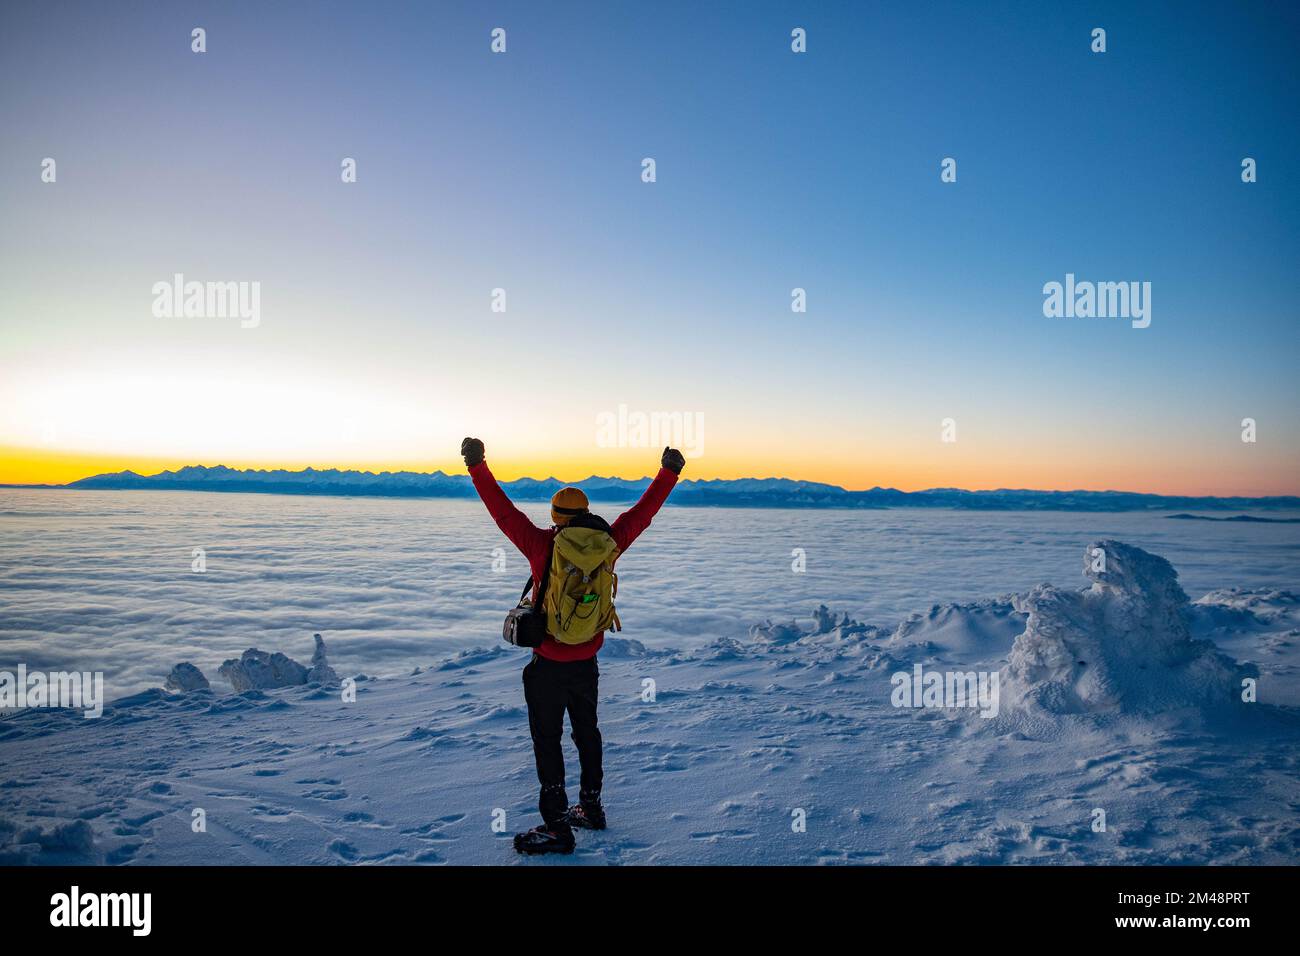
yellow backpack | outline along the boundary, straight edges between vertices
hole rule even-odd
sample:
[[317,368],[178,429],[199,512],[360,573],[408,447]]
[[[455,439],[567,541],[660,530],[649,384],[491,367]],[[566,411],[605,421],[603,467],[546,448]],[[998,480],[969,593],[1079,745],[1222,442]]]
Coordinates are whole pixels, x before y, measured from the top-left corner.
[[547,631],[559,644],[584,645],[605,629],[622,630],[613,602],[618,589],[614,566],[619,550],[608,531],[590,527],[575,527],[570,525],[559,530],[555,537],[542,600],[547,616]]

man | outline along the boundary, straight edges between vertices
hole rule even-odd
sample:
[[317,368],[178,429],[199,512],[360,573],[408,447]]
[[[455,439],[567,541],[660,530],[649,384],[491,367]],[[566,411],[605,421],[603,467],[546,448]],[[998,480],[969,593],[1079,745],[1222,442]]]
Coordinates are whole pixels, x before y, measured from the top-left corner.
[[[524,853],[572,853],[575,843],[572,827],[603,830],[607,823],[601,799],[602,771],[602,740],[597,725],[598,667],[595,659],[604,639],[603,631],[581,644],[560,643],[549,632],[523,671],[523,683],[540,787],[539,808],[544,824],[515,836],[515,849]],[[587,495],[575,486],[559,489],[551,500],[552,528],[537,528],[507,497],[484,461],[484,444],[480,439],[465,438],[460,448],[475,488],[497,525],[528,561],[534,583],[531,602],[535,608],[542,599],[542,580],[550,564],[554,537],[569,524],[607,528],[620,556],[648,526],[675,485],[685,460],[680,451],[665,447],[659,472],[638,502],[609,525],[590,513]],[[569,808],[562,750],[563,716],[567,709],[581,768],[579,803]]]

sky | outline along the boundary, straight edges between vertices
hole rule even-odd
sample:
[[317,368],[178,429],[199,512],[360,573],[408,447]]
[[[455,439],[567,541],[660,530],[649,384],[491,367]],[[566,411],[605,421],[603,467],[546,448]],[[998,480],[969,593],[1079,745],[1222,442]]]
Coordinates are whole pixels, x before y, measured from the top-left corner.
[[[0,483],[60,482],[125,467],[144,473],[190,464],[462,471],[460,438],[478,435],[499,478],[653,474],[663,443],[635,433],[602,438],[601,415],[671,414],[698,427],[684,478],[788,476],[848,486],[1113,489],[1180,494],[1300,494],[1300,206],[1296,11],[1277,4],[311,3],[77,4],[7,0],[0,20]],[[1097,282],[1150,282],[1150,320],[1045,317],[1043,285],[1070,275]],[[226,315],[156,316],[156,282],[258,283],[257,324]],[[1242,183],[1242,158],[1256,160],[1257,182]],[[807,52],[791,51],[793,28],[806,29]],[[956,159],[956,182],[940,181],[943,159]],[[191,51],[193,28],[206,30],[206,53]],[[1106,29],[1106,52],[1091,51],[1093,28]],[[793,289],[805,289],[807,311],[791,311]],[[342,182],[343,159],[356,160],[356,182]],[[506,30],[506,52],[489,48],[496,27]],[[55,159],[56,181],[42,182],[44,159]],[[643,182],[643,159],[654,158],[656,181]]]

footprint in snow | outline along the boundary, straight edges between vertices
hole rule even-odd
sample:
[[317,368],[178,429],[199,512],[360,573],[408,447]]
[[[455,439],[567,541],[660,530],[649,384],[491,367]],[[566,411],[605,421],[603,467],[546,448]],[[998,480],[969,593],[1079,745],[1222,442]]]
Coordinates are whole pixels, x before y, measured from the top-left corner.
[[703,842],[716,843],[724,839],[750,839],[756,836],[756,832],[740,829],[726,829],[728,830],[695,832],[690,834],[691,839]]
[[349,795],[347,791],[342,789],[317,789],[303,793],[302,796],[313,799],[332,801],[342,800],[347,799]]
[[355,847],[343,840],[334,840],[326,847],[327,851],[336,855],[344,860],[351,862],[356,860],[359,854]]

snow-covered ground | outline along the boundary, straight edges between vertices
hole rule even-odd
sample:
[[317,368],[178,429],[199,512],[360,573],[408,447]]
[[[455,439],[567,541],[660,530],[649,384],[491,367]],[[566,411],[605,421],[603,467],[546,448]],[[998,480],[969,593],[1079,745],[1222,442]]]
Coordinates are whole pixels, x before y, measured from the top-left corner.
[[[1293,589],[1239,584],[1221,564],[1218,590],[1190,602],[1167,562],[1116,539],[1079,543],[1069,579],[970,602],[941,604],[900,621],[864,623],[825,609],[799,620],[733,625],[730,635],[675,642],[612,638],[601,656],[601,721],[606,744],[606,798],[612,829],[580,834],[577,854],[551,863],[1295,863],[1300,846],[1300,675],[1297,671],[1300,604]],[[514,863],[508,835],[535,822],[535,780],[520,682],[521,652],[485,639],[478,646],[437,656],[408,676],[358,680],[355,703],[328,684],[230,694],[206,666],[215,688],[176,695],[151,689],[119,701],[96,720],[65,711],[26,711],[0,722],[0,862],[219,863]],[[899,679],[922,672],[980,674],[999,686],[996,715],[969,709],[897,706]],[[249,629],[244,642],[305,660],[313,649],[310,633],[270,638]],[[1254,681],[1259,700],[1243,703],[1242,690]]]

